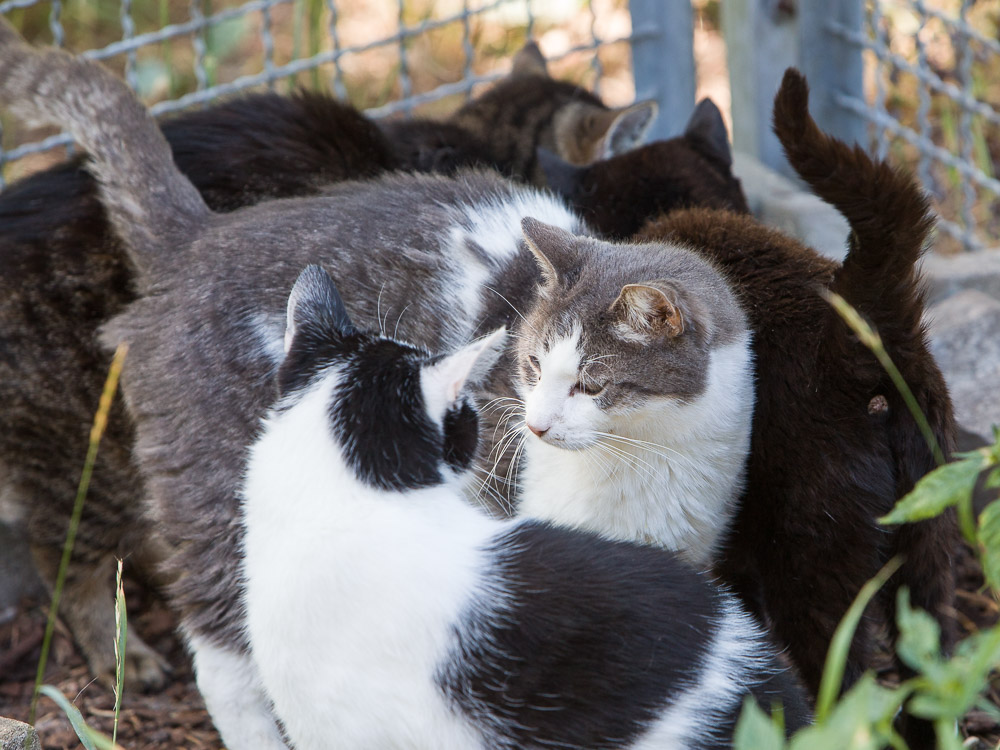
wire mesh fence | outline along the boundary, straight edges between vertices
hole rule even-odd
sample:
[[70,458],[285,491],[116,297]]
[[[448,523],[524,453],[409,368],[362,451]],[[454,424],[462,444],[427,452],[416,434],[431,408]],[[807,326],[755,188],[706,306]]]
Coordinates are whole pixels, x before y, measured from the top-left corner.
[[[629,101],[635,92],[629,61],[629,44],[636,40],[625,0],[372,0],[185,0],[1,0],[0,9],[30,40],[62,46],[99,60],[117,70],[158,115],[204,104],[237,92],[264,87],[285,91],[300,86],[327,90],[378,117],[444,111],[504,74],[511,55],[528,39],[548,34],[549,61],[559,76],[593,88],[613,100]],[[0,142],[0,174],[8,180],[62,155],[57,149],[70,143],[62,133],[44,136],[6,120],[8,131]]]
[[837,104],[862,116],[871,124],[874,145],[879,154],[913,166],[938,206],[940,229],[958,245],[966,249],[1000,246],[1000,216],[997,212],[1000,184],[995,171],[1000,153],[1000,75],[1000,44],[997,39],[998,2],[965,0],[867,0],[865,29],[862,33],[831,23],[828,30],[855,45],[866,57],[868,100],[840,95]]

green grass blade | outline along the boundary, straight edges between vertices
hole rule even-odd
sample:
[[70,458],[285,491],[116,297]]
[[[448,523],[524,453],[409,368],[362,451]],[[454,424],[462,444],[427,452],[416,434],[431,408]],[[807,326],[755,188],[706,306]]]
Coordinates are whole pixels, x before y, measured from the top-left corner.
[[111,405],[128,347],[123,341],[118,347],[113,358],[96,413],[91,431],[88,451],[81,476],[54,588],[36,676],[36,680],[29,713],[29,723],[34,725],[38,701],[52,639],[60,598],[72,552],[85,498],[87,493],[100,441],[106,428]]
[[58,689],[51,685],[43,685],[40,689],[41,694],[51,698],[67,716],[82,745],[88,750],[121,750],[120,746],[116,745],[111,739],[94,729],[88,726],[78,708],[63,695]]
[[830,714],[841,688],[846,662],[853,637],[865,609],[875,595],[902,564],[902,559],[897,557],[890,560],[876,575],[864,585],[838,626],[832,639],[825,663],[816,706],[815,718],[818,724],[823,723]]
[[863,344],[871,350],[890,377],[903,398],[933,454],[936,462],[939,466],[945,464],[945,457],[924,415],[911,391],[886,351],[878,334],[847,301],[835,293],[824,290],[823,295],[859,338]]
[[114,690],[115,698],[112,742],[116,743],[117,735],[124,684],[125,656],[127,629],[127,616],[122,577],[123,562],[120,558],[117,563],[115,617],[116,623],[115,642],[116,676]]

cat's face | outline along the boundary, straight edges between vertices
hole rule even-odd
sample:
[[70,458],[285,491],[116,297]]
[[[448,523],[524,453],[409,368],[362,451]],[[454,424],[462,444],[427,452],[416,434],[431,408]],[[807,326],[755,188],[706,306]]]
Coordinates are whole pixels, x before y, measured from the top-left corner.
[[469,403],[466,393],[491,367],[504,338],[503,328],[447,356],[434,356],[412,345],[354,328],[330,276],[319,266],[309,266],[303,271],[289,296],[285,342],[286,354],[277,374],[279,414],[298,408],[314,408],[315,393],[329,388],[324,434],[300,436],[306,442],[330,440],[361,482],[385,490],[400,491],[460,480],[471,467],[478,441],[478,415]]
[[600,442],[607,434],[637,437],[646,421],[675,423],[680,427],[688,409],[708,388],[711,350],[737,340],[745,332],[745,321],[730,292],[706,264],[682,249],[663,245],[618,246],[572,235],[529,219],[524,222],[525,236],[543,271],[543,283],[534,308],[525,316],[516,349],[519,396],[524,400],[526,428],[538,439],[557,447],[578,451]]

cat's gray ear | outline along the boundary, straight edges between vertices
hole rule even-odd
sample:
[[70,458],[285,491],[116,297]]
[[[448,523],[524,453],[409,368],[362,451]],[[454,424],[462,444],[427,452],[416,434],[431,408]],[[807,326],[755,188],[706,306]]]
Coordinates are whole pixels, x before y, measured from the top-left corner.
[[534,41],[529,41],[514,57],[512,63],[511,77],[519,77],[532,75],[541,76],[548,76],[546,60],[539,47]]
[[603,160],[630,150],[643,142],[658,113],[658,104],[652,100],[643,100],[629,106],[608,110],[606,131],[600,140],[596,154]]
[[500,356],[506,341],[506,328],[502,327],[485,336],[476,340],[455,352],[424,368],[421,374],[421,383],[425,398],[431,411],[443,414],[458,398],[464,389],[478,387],[485,379]]
[[300,274],[289,295],[286,314],[286,327],[284,341],[284,347],[286,354],[297,331],[308,325],[321,326],[345,336],[356,331],[332,279],[325,269],[318,265],[313,264],[306,267]]
[[544,284],[549,285],[557,283],[560,279],[560,273],[576,264],[576,256],[570,249],[577,239],[574,235],[558,227],[544,223],[530,217],[524,217],[521,222],[522,230],[527,246],[535,258],[541,271]]
[[718,158],[727,166],[732,167],[732,155],[726,126],[720,111],[711,99],[705,98],[698,103],[691,116],[686,126],[684,134],[687,138],[697,140],[704,144],[712,154]]
[[638,339],[645,341],[661,335],[673,338],[684,333],[686,323],[684,314],[681,308],[680,294],[674,284],[665,279],[625,285],[608,310],[616,317],[616,331],[624,338],[633,340]]
[[546,178],[548,187],[554,192],[563,197],[570,197],[575,193],[583,174],[588,168],[572,164],[553,152],[543,147],[538,147],[536,151],[538,162]]

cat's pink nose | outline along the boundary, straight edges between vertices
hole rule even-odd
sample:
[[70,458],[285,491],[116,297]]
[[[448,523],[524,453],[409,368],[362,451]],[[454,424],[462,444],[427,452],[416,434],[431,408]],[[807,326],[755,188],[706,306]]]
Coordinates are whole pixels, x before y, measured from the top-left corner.
[[537,427],[531,423],[527,421],[527,426],[530,431],[537,436],[541,437],[548,432],[549,427],[541,428]]

